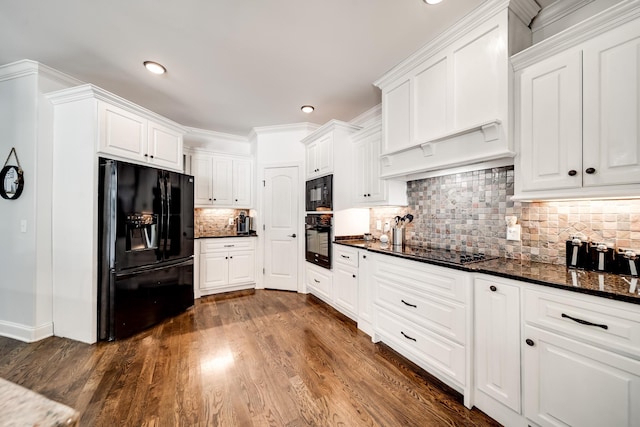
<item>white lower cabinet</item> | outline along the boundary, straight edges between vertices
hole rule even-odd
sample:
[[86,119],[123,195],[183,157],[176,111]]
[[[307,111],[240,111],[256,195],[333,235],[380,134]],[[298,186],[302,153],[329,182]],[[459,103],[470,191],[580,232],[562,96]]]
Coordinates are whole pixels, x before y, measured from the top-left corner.
[[370,285],[373,289],[374,341],[382,341],[409,359],[463,394],[465,406],[471,407],[471,347],[468,342],[471,331],[471,295],[472,277],[470,273],[381,254],[369,253],[371,269],[371,280]]
[[305,264],[305,273],[307,289],[310,293],[316,296],[331,305],[333,305],[333,278],[331,270],[326,269],[307,262]]
[[474,404],[504,425],[515,425],[521,413],[521,363],[520,350],[521,346],[520,333],[521,326],[520,311],[520,287],[518,283],[492,277],[477,277],[474,286],[474,349],[475,395]]
[[372,302],[373,294],[371,276],[371,259],[368,251],[359,251],[358,272],[359,276],[358,285],[358,328],[373,338],[374,335],[373,320],[373,300]]
[[334,285],[334,303],[336,308],[343,313],[354,320],[357,320],[358,314],[358,287],[359,283],[358,260],[358,251],[342,245],[334,245],[333,249],[334,259],[333,279]]
[[525,414],[528,419],[541,426],[579,426],[583,427],[620,426],[640,426],[640,378],[640,361],[636,360],[571,339],[560,335],[527,325],[524,329],[527,344],[524,349],[524,374]]
[[199,277],[199,295],[206,295],[255,287],[255,238],[249,237],[242,238],[225,238],[205,239],[201,240],[199,262],[200,266]]

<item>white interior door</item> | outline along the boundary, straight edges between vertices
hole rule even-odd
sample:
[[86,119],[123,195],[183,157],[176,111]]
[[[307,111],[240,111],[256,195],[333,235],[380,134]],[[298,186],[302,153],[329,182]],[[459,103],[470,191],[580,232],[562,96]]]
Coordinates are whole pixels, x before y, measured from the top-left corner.
[[298,167],[279,167],[265,169],[264,236],[265,247],[264,254],[264,288],[298,291],[298,242],[300,238],[299,233],[299,202]]

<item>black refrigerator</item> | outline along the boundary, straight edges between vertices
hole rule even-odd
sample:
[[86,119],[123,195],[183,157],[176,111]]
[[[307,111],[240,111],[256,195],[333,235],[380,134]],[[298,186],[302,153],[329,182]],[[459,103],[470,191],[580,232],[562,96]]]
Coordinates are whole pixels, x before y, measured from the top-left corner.
[[183,312],[194,304],[193,281],[194,209],[194,178],[189,175],[107,159],[99,158],[99,231],[98,335],[100,340],[113,340],[128,337],[167,318]]

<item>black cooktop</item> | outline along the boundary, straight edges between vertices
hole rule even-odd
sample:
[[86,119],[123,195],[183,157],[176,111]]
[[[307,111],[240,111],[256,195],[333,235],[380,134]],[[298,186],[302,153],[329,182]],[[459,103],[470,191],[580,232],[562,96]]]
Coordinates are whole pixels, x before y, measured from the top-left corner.
[[446,262],[451,264],[464,265],[496,258],[480,252],[468,251],[463,252],[437,248],[430,248],[409,246],[399,247],[381,244],[379,247],[380,250],[387,250],[390,252],[402,253],[404,255],[411,256],[432,261]]

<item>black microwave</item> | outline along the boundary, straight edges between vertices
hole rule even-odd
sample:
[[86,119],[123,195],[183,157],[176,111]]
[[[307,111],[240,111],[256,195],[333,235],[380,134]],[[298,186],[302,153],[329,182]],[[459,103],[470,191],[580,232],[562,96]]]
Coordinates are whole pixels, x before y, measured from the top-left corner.
[[306,191],[305,195],[306,207],[306,212],[325,211],[333,211],[332,182],[333,175],[328,175],[314,179],[306,181]]

